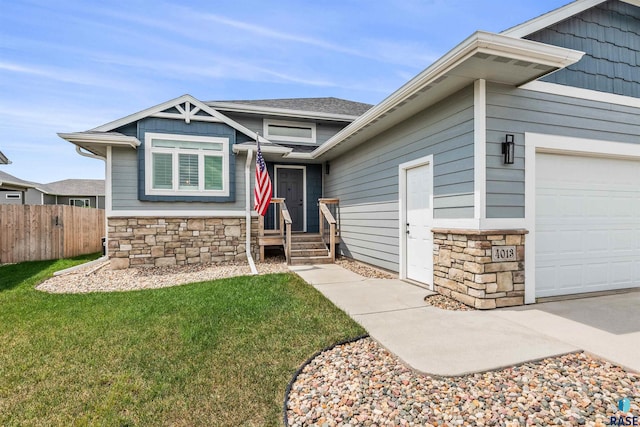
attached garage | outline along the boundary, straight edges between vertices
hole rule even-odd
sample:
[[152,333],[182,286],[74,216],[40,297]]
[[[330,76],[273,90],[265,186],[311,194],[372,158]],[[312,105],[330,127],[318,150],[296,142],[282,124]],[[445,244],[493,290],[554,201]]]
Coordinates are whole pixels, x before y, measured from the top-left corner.
[[[640,287],[640,158],[633,155],[608,154],[603,152],[609,147],[615,152],[632,148],[632,152],[637,151],[635,144],[605,143],[568,138],[538,137],[533,139],[541,142],[535,150],[535,297],[543,297]],[[596,148],[598,152],[572,151],[545,148],[540,145],[565,145],[569,143],[573,148]]]

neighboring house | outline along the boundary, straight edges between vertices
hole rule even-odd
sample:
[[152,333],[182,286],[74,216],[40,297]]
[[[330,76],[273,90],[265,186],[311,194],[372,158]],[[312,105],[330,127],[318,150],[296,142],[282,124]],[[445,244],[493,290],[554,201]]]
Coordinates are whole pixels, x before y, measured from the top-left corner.
[[87,207],[105,209],[105,181],[98,179],[67,179],[46,184],[38,184],[35,189],[28,190],[28,192],[41,195],[42,204],[70,205],[80,207]]
[[[203,103],[187,95],[87,132],[60,136],[107,161],[107,211],[110,256],[117,267],[147,263],[159,265],[222,259],[208,236],[215,234],[221,252],[241,251],[248,197],[249,162],[258,130],[278,195],[285,191],[288,205],[302,202],[300,230],[314,231],[315,195],[339,199],[340,251],[350,257],[397,272],[401,278],[418,282],[480,309],[534,303],[535,298],[640,287],[640,2],[636,0],[579,0],[501,33],[476,32],[373,108],[353,109],[344,101],[345,111],[319,111],[315,100],[272,106],[273,101]],[[307,196],[300,198],[294,184],[301,182]],[[169,245],[175,235],[184,235],[186,240]]]
[[4,172],[0,170],[0,204],[52,205],[68,205],[105,209],[105,180],[83,179],[70,179],[43,184],[23,180]]
[[24,204],[27,198],[26,196],[29,190],[34,188],[36,184],[18,178],[3,171],[0,171],[0,204]]

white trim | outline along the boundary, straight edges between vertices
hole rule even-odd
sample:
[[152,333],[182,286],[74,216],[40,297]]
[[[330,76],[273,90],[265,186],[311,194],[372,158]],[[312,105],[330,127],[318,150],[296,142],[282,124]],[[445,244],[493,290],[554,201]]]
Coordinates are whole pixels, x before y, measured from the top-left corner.
[[10,200],[22,200],[22,193],[20,192],[16,192],[14,193],[5,193],[5,199]]
[[622,2],[638,7],[640,7],[640,0],[621,0]]
[[165,110],[187,102],[192,105],[214,117],[253,139],[257,139],[257,134],[249,129],[212,108],[188,94],[176,98],[165,102],[103,125],[90,130],[89,132],[107,132],[117,128],[164,111]]
[[[501,56],[531,62],[556,68],[563,68],[580,60],[585,53],[578,51],[545,44],[482,31],[477,31],[389,96],[332,137],[313,151],[312,155],[314,159],[319,157],[370,125],[373,121],[377,121],[376,126],[385,121],[382,116],[392,117],[398,114],[387,116],[390,111],[398,108],[400,103],[405,104],[407,99],[416,95],[429,86],[436,84],[439,79],[478,53]],[[414,115],[414,111],[408,108],[408,114]],[[395,118],[400,119],[405,118],[400,116]]]
[[250,189],[251,183],[251,171],[253,150],[248,150],[245,165],[245,252],[252,274],[254,275],[258,274],[251,252],[251,212],[252,208],[251,203],[251,193]]
[[334,121],[339,121],[350,122],[358,118],[358,115],[337,114],[299,110],[291,110],[282,108],[258,106],[246,104],[227,102],[215,102],[205,102],[206,105],[221,111],[258,113],[279,116],[301,118],[318,119],[322,119]]
[[[112,159],[113,161],[112,147],[108,146],[106,151],[105,172],[105,217],[108,218],[112,215]],[[109,230],[108,221],[105,221],[105,225],[104,236],[106,237],[105,246],[105,254],[108,258],[109,254]]]
[[[399,184],[399,194],[398,205],[400,222],[399,231],[399,238],[400,242],[399,251],[399,277],[402,281],[407,279],[407,261],[406,246],[407,242],[406,235],[407,228],[406,225],[407,221],[406,202],[406,186],[407,188],[406,174],[407,170],[413,168],[426,165],[429,165],[430,182],[432,183],[431,194],[430,207],[433,213],[433,172],[434,168],[433,159],[434,155],[429,155],[414,160],[403,163],[398,166]],[[431,248],[430,258],[433,263],[433,248]],[[429,288],[433,290],[433,278]]]
[[[292,152],[293,149],[289,147],[274,146],[268,145],[261,145],[261,152],[264,154],[281,154],[284,156]],[[251,151],[257,151],[257,145],[234,144],[232,149],[234,153],[246,152]]]
[[74,133],[57,133],[58,136],[74,144],[87,143],[92,143],[128,146],[135,149],[140,145],[140,141],[134,137],[116,133],[111,133],[81,132]]
[[[229,138],[171,134],[155,133],[147,132],[145,135],[145,148],[144,152],[145,170],[145,194],[150,195],[195,196],[216,196],[225,197],[230,195],[230,171]],[[198,162],[199,184],[202,188],[201,190],[179,190],[179,154],[194,154],[198,155]],[[172,180],[173,190],[161,189],[154,189],[152,186],[152,174],[153,168],[152,155],[156,153],[172,154]],[[208,156],[223,157],[222,166],[223,190],[204,190],[204,157]],[[178,141],[199,142],[217,144],[222,144],[222,151],[216,151],[192,150],[184,148],[152,148],[152,141],[155,139],[166,139]]]
[[[311,122],[307,122],[284,120],[265,119],[263,121],[263,135],[268,139],[275,141],[282,141],[299,143],[304,144],[316,144],[316,123]],[[271,125],[283,127],[304,128],[309,128],[311,131],[311,137],[307,138],[301,137],[295,137],[275,135],[271,135],[269,131],[269,126]]]
[[[245,218],[245,211],[241,210],[168,210],[111,210],[107,216],[108,217],[173,217],[224,218]],[[251,216],[253,217],[257,217],[257,213],[252,211]]]
[[530,20],[504,31],[500,34],[507,36],[517,38],[521,38],[548,27],[573,16],[599,4],[603,3],[607,0],[578,0]]
[[640,98],[637,98],[593,90],[580,88],[558,84],[539,81],[533,81],[520,86],[521,89],[575,98],[626,106],[640,108]]
[[474,218],[481,220],[486,217],[486,117],[486,81],[482,79],[474,81]]
[[307,173],[306,166],[290,165],[279,165],[274,165],[274,186],[275,184],[274,193],[274,197],[281,197],[277,194],[278,184],[278,169],[301,169],[303,172],[303,232],[307,232]]
[[535,303],[536,295],[536,264],[535,260],[536,232],[536,153],[542,152],[575,155],[584,155],[598,157],[627,159],[632,158],[640,159],[640,144],[624,143],[600,140],[587,139],[525,132],[525,139],[525,202],[525,222],[530,234],[526,237],[525,254],[525,275],[526,279],[525,294],[525,304]]

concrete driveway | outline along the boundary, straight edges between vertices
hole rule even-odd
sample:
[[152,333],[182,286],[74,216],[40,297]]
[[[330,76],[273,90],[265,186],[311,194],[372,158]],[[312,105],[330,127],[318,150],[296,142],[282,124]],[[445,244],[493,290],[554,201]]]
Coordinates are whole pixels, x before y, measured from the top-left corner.
[[486,311],[447,311],[426,305],[423,300],[430,291],[396,279],[367,279],[337,265],[319,265],[290,267],[298,274],[364,327],[372,337],[416,370],[436,375],[451,376],[491,370],[576,351],[583,350],[635,371],[640,371],[640,292],[577,300],[547,303],[515,308]]

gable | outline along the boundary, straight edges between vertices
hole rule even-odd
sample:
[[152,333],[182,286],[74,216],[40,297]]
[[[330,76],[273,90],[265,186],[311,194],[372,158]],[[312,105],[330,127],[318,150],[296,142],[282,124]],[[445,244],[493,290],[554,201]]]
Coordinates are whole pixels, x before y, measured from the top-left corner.
[[583,58],[578,62],[541,79],[542,81],[621,95],[640,98],[640,7],[622,1],[612,0],[597,5],[574,16],[524,37],[530,40],[586,52]]
[[193,121],[202,122],[223,123],[253,139],[257,137],[255,133],[221,113],[190,95],[186,94],[185,95],[165,102],[90,130],[90,132],[109,132],[117,129],[127,132],[132,133],[133,129],[132,125],[141,120],[148,117],[180,120],[188,124]]

